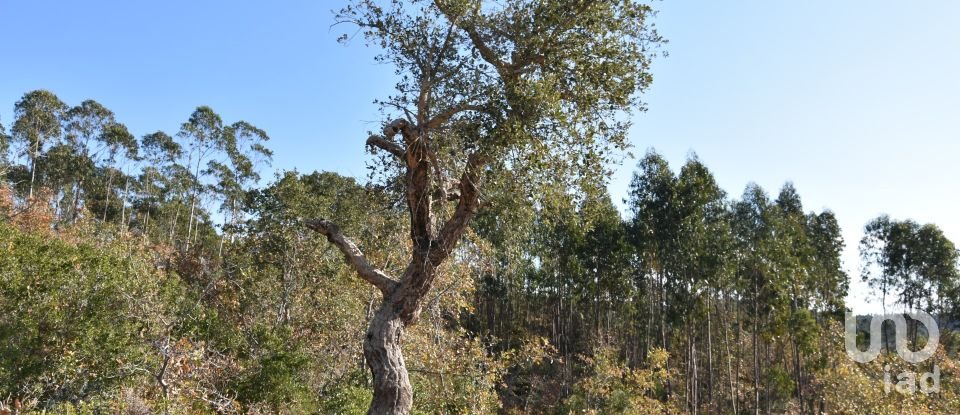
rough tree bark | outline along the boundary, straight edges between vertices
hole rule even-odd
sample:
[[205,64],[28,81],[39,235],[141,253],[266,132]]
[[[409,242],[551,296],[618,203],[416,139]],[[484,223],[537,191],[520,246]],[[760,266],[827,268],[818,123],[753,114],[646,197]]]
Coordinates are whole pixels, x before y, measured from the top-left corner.
[[[398,119],[385,126],[384,136],[371,136],[366,144],[387,151],[406,163],[406,195],[411,221],[411,237],[413,244],[411,258],[402,276],[397,280],[371,265],[357,246],[343,235],[340,229],[332,222],[322,219],[308,221],[305,226],[323,235],[344,254],[349,265],[361,278],[380,290],[384,300],[371,321],[364,338],[363,351],[373,378],[374,395],[368,414],[409,414],[412,406],[412,389],[401,349],[404,329],[418,320],[423,301],[431,286],[439,267],[451,254],[477,210],[479,203],[478,181],[485,164],[484,158],[476,153],[469,155],[458,186],[457,205],[452,215],[437,232],[432,227],[435,218],[431,208],[435,199],[446,200],[448,195],[438,196],[431,191],[434,181],[439,181],[431,164],[429,141],[424,128],[412,125],[408,120]],[[397,144],[392,138],[399,133],[405,145]],[[423,125],[435,123],[435,118]]]
[[[603,155],[609,150],[626,150],[626,123],[608,123],[638,106],[633,93],[642,92],[651,80],[647,71],[650,46],[663,41],[644,21],[652,12],[649,6],[628,2],[557,1],[517,2],[498,11],[465,1],[389,2],[390,6],[364,0],[347,7],[337,16],[340,22],[358,24],[369,41],[384,47],[383,62],[394,62],[403,76],[396,86],[400,94],[384,103],[391,111],[400,110],[408,117],[387,123],[382,134],[369,137],[365,144],[398,158],[404,170],[404,188],[410,222],[410,258],[401,275],[391,276],[371,265],[357,246],[348,240],[333,223],[319,218],[305,223],[337,247],[360,277],[379,289],[384,300],[374,315],[364,339],[364,354],[374,379],[374,394],[368,414],[409,414],[412,406],[412,392],[401,349],[404,329],[416,321],[441,264],[449,258],[480,205],[479,181],[488,169],[495,173],[510,166],[536,182],[538,168],[560,175],[601,176],[605,155],[597,162],[583,163],[583,153]],[[574,173],[535,162],[546,159],[583,168]],[[456,202],[452,214],[446,206],[434,212],[433,205]],[[561,318],[558,332],[567,330]],[[524,173],[528,162],[533,173]]]

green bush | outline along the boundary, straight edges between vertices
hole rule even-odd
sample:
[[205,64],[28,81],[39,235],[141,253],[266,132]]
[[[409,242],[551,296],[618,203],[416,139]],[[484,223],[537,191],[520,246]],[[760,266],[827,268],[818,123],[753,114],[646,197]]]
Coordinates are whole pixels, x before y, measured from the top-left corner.
[[143,376],[141,368],[149,361],[150,346],[144,338],[154,324],[147,312],[156,313],[163,309],[153,302],[162,298],[163,285],[160,280],[151,281],[154,275],[142,261],[127,253],[80,244],[74,245],[58,239],[23,233],[0,223],[0,316],[0,396],[37,398],[44,405],[60,401],[75,402],[115,388],[131,378]]

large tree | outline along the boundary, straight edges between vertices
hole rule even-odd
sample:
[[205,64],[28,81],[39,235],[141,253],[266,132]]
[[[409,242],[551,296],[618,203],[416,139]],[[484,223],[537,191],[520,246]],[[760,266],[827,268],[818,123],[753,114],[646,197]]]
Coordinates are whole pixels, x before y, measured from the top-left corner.
[[190,205],[186,241],[186,248],[190,246],[194,223],[197,222],[195,215],[201,197],[200,192],[202,187],[201,168],[203,162],[207,161],[225,148],[224,128],[222,118],[208,106],[199,106],[191,115],[188,121],[182,124],[178,136],[186,142],[189,149],[189,158],[185,167],[192,169],[195,182],[191,188],[190,197]]
[[221,211],[225,215],[221,238],[220,251],[222,251],[224,241],[228,239],[232,242],[234,238],[234,233],[241,220],[241,208],[240,203],[250,189],[260,178],[256,165],[265,161],[268,165],[273,153],[263,145],[269,138],[266,132],[244,121],[240,121],[224,128],[224,146],[223,151],[225,155],[222,160],[210,160],[206,172],[214,178],[215,182],[209,188],[221,199]]
[[364,356],[373,376],[374,393],[369,414],[408,414],[412,406],[412,391],[401,350],[404,328],[416,322],[441,264],[449,258],[482,203],[484,183],[496,185],[507,174],[533,187],[548,180],[560,185],[575,182],[601,182],[608,162],[627,146],[625,115],[641,106],[636,94],[650,85],[649,58],[661,40],[647,20],[653,12],[648,5],[627,1],[554,0],[480,4],[477,0],[393,1],[385,5],[369,0],[359,0],[337,13],[338,20],[359,26],[369,42],[381,48],[380,61],[394,64],[399,78],[395,94],[382,101],[387,115],[403,115],[387,123],[382,134],[368,137],[367,144],[378,151],[386,151],[385,172],[398,174],[409,217],[410,257],[402,276],[391,276],[373,266],[357,246],[345,237],[334,223],[320,218],[306,223],[340,249],[359,276],[382,291],[383,301],[374,315],[364,338]]
[[[67,171],[69,177],[65,177],[65,185],[70,187],[64,193],[72,195],[72,204],[70,210],[70,216],[73,221],[77,219],[82,198],[83,187],[89,176],[93,174],[96,166],[111,167],[115,151],[108,144],[110,125],[116,123],[114,113],[94,100],[85,100],[81,104],[70,109],[65,113],[66,141],[63,147],[71,157],[74,162]],[[110,158],[109,162],[105,166],[99,161]]]
[[28,198],[32,198],[36,179],[36,167],[45,145],[50,141],[58,138],[62,135],[61,120],[68,107],[56,95],[49,91],[43,90],[36,90],[26,93],[15,105],[15,120],[11,130],[14,141],[20,143],[22,150],[30,165],[29,170],[30,180]]
[[912,220],[899,221],[883,215],[869,222],[865,227],[865,234],[860,243],[860,253],[865,265],[862,270],[862,279],[880,295],[885,308],[888,295],[895,295],[896,301],[909,310],[921,310],[940,314],[950,312],[954,305],[956,289],[960,284],[960,272],[958,268],[958,252],[953,242],[949,240],[935,224],[922,225]]
[[149,235],[151,216],[154,212],[158,212],[165,202],[171,202],[168,197],[172,191],[177,162],[183,156],[183,147],[167,134],[161,131],[157,131],[143,136],[140,144],[143,154],[143,158],[146,163],[138,179],[137,187],[141,195],[135,206],[136,210],[142,215],[141,224],[144,233]]

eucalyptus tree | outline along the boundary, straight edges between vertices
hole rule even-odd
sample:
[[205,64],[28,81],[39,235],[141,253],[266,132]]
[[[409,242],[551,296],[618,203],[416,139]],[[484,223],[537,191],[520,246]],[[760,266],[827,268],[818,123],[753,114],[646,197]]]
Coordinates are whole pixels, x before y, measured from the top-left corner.
[[222,251],[223,242],[229,234],[232,242],[236,227],[241,219],[241,203],[246,193],[260,178],[257,168],[258,164],[269,163],[273,153],[263,144],[270,139],[266,132],[245,121],[239,121],[224,128],[224,144],[225,160],[210,160],[205,172],[214,178],[215,182],[209,187],[222,198],[220,210],[225,214],[220,246]]
[[77,153],[69,143],[61,142],[49,147],[42,157],[37,161],[37,170],[41,172],[39,181],[43,183],[43,186],[52,192],[53,200],[60,220],[76,219],[77,205],[76,195],[78,191],[76,184],[78,175],[82,172],[91,172],[95,169],[88,159]]
[[901,245],[892,241],[906,239],[901,236],[902,226],[895,227],[888,215],[883,215],[872,220],[865,225],[864,235],[858,244],[862,263],[861,268],[861,277],[875,293],[879,293],[884,314],[886,313],[887,297],[894,292],[896,285],[900,279],[899,273],[904,269],[903,260],[904,254],[898,250]]
[[952,297],[960,281],[958,270],[958,254],[955,246],[936,225],[930,224],[923,225],[911,220],[898,221],[884,215],[870,221],[865,227],[865,234],[860,243],[860,253],[863,260],[862,277],[873,289],[879,292],[885,305],[887,296],[893,295],[900,304],[911,310],[923,309],[927,311],[940,313],[949,312],[948,306],[955,301]]
[[196,182],[190,193],[190,205],[186,241],[186,247],[190,245],[196,213],[199,201],[202,183],[201,176],[201,166],[219,151],[225,148],[223,122],[220,116],[207,106],[200,106],[193,112],[188,120],[182,124],[178,136],[186,142],[186,146],[189,150],[187,167],[191,169]]
[[86,179],[93,173],[93,169],[97,162],[93,159],[98,151],[91,151],[94,141],[103,134],[108,124],[115,122],[114,113],[94,100],[85,100],[80,105],[70,108],[65,114],[66,144],[78,162],[76,168],[70,169],[71,175],[70,179],[71,183],[70,193],[72,197],[72,206],[71,219],[76,221],[82,197],[82,190]]
[[635,292],[631,279],[630,258],[631,253],[626,227],[616,207],[608,196],[604,195],[588,201],[581,210],[587,226],[577,252],[587,276],[583,280],[587,303],[592,315],[593,334],[596,339],[593,343],[609,343],[616,334],[614,328],[610,327],[609,315],[616,311],[615,306],[629,303]]
[[[748,186],[741,200],[734,203],[732,223],[736,242],[736,289],[745,295],[741,301],[750,314],[748,321],[752,327],[753,387],[753,412],[783,411],[792,393],[800,405],[801,412],[814,411],[815,397],[810,394],[812,370],[808,368],[817,356],[819,311],[831,316],[843,310],[843,300],[849,283],[840,263],[843,241],[835,218],[831,212],[805,213],[799,194],[790,182],[782,187],[776,199],[771,200],[759,186],[752,184]],[[783,360],[772,357],[777,352],[785,353]]]
[[29,164],[29,184],[28,199],[33,197],[34,190],[37,174],[37,164],[46,144],[61,137],[62,133],[62,127],[61,122],[67,107],[55,94],[46,90],[37,90],[25,93],[15,105],[15,120],[11,129],[13,141],[23,147],[22,153],[26,158]]
[[[726,193],[720,188],[709,169],[695,156],[689,159],[681,169],[676,182],[676,202],[673,209],[677,212],[679,225],[677,246],[679,259],[674,266],[679,283],[676,289],[684,320],[689,326],[686,330],[690,367],[691,395],[688,400],[695,413],[702,403],[712,409],[714,402],[715,381],[714,336],[713,338],[716,300],[721,289],[726,288],[732,269],[732,238],[727,207]],[[700,365],[696,364],[705,349],[706,377],[701,377]],[[706,399],[701,398],[702,385],[706,386]],[[698,337],[706,341],[706,345],[698,344]]]
[[958,268],[960,256],[955,244],[945,236],[940,228],[933,224],[925,224],[918,231],[915,237],[916,243],[917,258],[915,262],[916,272],[925,283],[925,289],[918,293],[919,303],[925,302],[926,311],[942,315],[954,312],[960,299],[956,296],[957,290],[960,286],[960,272]]
[[[648,330],[652,327],[658,327],[659,346],[666,349],[668,345],[668,323],[674,314],[670,311],[673,306],[668,286],[673,280],[671,273],[677,258],[680,227],[675,207],[676,203],[677,178],[664,158],[651,150],[638,164],[629,188],[629,197],[627,203],[632,215],[630,227],[630,239],[636,250],[636,255],[644,282],[655,295],[650,301],[652,311],[649,315]],[[655,325],[653,319],[655,315],[659,318]],[[645,339],[644,344],[651,344]],[[649,332],[644,338],[649,338]],[[646,279],[647,274],[652,278]]]
[[395,64],[399,79],[395,94],[383,101],[386,112],[404,115],[386,124],[382,135],[372,135],[367,144],[398,159],[390,167],[403,177],[403,189],[410,220],[410,261],[399,279],[374,267],[354,243],[350,242],[334,223],[319,218],[306,223],[339,248],[360,277],[378,288],[384,296],[364,338],[364,355],[373,375],[374,394],[369,414],[408,414],[412,407],[412,390],[400,348],[405,327],[416,322],[441,264],[453,254],[458,242],[482,204],[483,184],[503,179],[502,171],[521,172],[521,178],[532,183],[545,180],[564,182],[579,177],[602,176],[612,151],[626,147],[624,113],[640,106],[636,93],[650,84],[649,59],[660,40],[646,19],[652,14],[648,5],[630,2],[586,1],[529,1],[484,5],[470,0],[394,1],[385,5],[359,0],[337,14],[339,21],[357,24],[369,42],[381,47],[380,61]]
[[[172,209],[172,212],[164,212],[164,215],[168,217],[168,242],[173,245],[177,240],[177,235],[187,233],[187,229],[181,229],[181,223],[180,219],[182,212],[190,208],[186,204],[195,190],[199,185],[197,178],[188,166],[179,163],[171,164],[165,172],[165,192],[169,194],[171,198],[166,201],[167,209]],[[186,225],[192,226],[188,220]]]
[[[849,277],[842,267],[841,260],[844,244],[840,227],[832,211],[827,210],[819,213],[809,212],[802,217],[796,216],[788,217],[788,223],[799,228],[793,235],[794,255],[798,255],[799,271],[791,276],[791,288],[803,288],[799,294],[793,293],[791,315],[789,321],[789,337],[792,343],[794,359],[793,365],[796,396],[803,413],[814,413],[822,392],[816,392],[813,380],[816,371],[823,368],[823,361],[818,352],[826,347],[822,333],[830,327],[830,321],[840,321],[846,308],[844,303],[849,287]],[[796,202],[799,207],[799,195]],[[793,278],[802,282],[798,284]]]
[[627,203],[633,215],[630,235],[636,251],[639,273],[651,276],[646,284],[656,296],[649,297],[649,326],[654,326],[654,316],[659,320],[661,347],[685,351],[672,356],[668,363],[687,362],[677,366],[686,369],[688,382],[684,395],[689,410],[694,411],[703,405],[714,407],[714,308],[719,305],[714,301],[728,285],[732,271],[733,241],[725,192],[719,187],[709,169],[693,155],[681,168],[679,174],[675,174],[661,155],[651,150],[640,162],[630,187]]
[[115,167],[116,157],[121,149],[126,149],[129,156],[136,153],[133,136],[117,123],[113,112],[94,100],[89,99],[66,111],[64,118],[66,137],[65,144],[72,154],[76,166],[71,168],[69,180],[72,186],[69,190],[72,197],[72,219],[76,220],[82,200],[83,187],[95,173],[97,168],[107,171],[110,167]]
[[[607,317],[624,310],[614,308],[631,299],[630,249],[625,230],[618,211],[607,195],[588,197],[578,202],[574,195],[564,192],[544,201],[537,214],[533,231],[536,242],[525,255],[535,257],[537,265],[528,271],[531,276],[524,282],[529,300],[538,300],[534,310],[550,318],[538,319],[546,322],[538,327],[532,321],[528,329],[549,334],[552,342],[565,360],[574,359],[578,355],[592,352],[595,346],[617,344],[620,334],[611,330]],[[562,382],[572,382],[569,371],[564,371]]]
[[844,307],[844,300],[850,287],[850,278],[843,269],[840,257],[845,245],[841,229],[835,215],[832,211],[827,210],[818,214],[812,212],[807,215],[806,225],[808,238],[814,252],[809,267],[814,276],[810,281],[812,285],[811,290],[815,293],[811,307],[815,311],[823,313],[836,319],[842,318]]
[[793,184],[788,182],[783,186],[774,203],[773,215],[775,236],[772,240],[778,254],[772,258],[777,267],[776,272],[778,283],[779,295],[789,302],[789,307],[779,311],[777,322],[786,327],[791,335],[797,334],[797,327],[789,327],[792,317],[786,313],[796,313],[809,310],[813,299],[811,290],[813,274],[809,271],[807,265],[814,252],[808,240],[806,225],[807,220],[800,197]]
[[183,154],[183,147],[162,130],[142,136],[140,143],[143,160],[146,164],[141,171],[138,181],[138,186],[141,196],[138,201],[138,210],[144,215],[142,224],[144,234],[149,236],[151,214],[162,207],[167,201],[163,195],[170,192],[176,164]]
[[674,202],[671,209],[676,228],[676,262],[670,265],[678,281],[679,314],[690,315],[697,306],[696,301],[711,295],[705,295],[710,288],[721,286],[721,280],[729,270],[732,239],[727,211],[726,194],[718,185],[709,169],[697,157],[692,157],[682,167],[675,183]]
[[500,189],[492,189],[489,180],[486,187],[488,208],[481,210],[471,223],[472,230],[490,247],[490,270],[481,276],[477,287],[476,312],[478,323],[474,331],[497,339],[498,343],[494,350],[509,350],[521,346],[526,332],[539,332],[530,328],[540,320],[528,317],[540,315],[538,310],[545,309],[544,296],[531,294],[548,292],[546,287],[539,285],[544,282],[545,266],[549,265],[548,250],[543,244],[551,239],[542,229],[544,220],[549,220],[543,213],[543,205],[537,206],[533,203],[517,203],[518,199],[515,195],[523,193],[523,187],[515,180],[504,180],[496,183]]
[[[805,388],[804,363],[806,354],[814,349],[816,326],[810,311],[817,296],[813,289],[817,275],[811,266],[817,252],[810,241],[807,226],[807,217],[804,213],[801,199],[793,184],[788,182],[782,188],[774,203],[773,216],[775,237],[772,241],[777,250],[775,257],[771,258],[777,269],[773,275],[776,282],[773,286],[777,293],[776,298],[780,299],[779,303],[787,303],[787,306],[775,306],[770,315],[770,330],[782,338],[789,339],[789,346],[792,353],[793,379],[795,396],[800,404],[805,406]],[[775,391],[774,394],[785,397],[786,393]],[[788,364],[783,362],[784,374],[787,370]],[[805,411],[801,405],[801,412]]]
[[737,275],[738,289],[745,294],[744,303],[751,313],[748,321],[751,326],[753,399],[753,412],[757,414],[762,413],[761,394],[764,389],[761,380],[764,362],[761,356],[761,330],[771,309],[777,306],[778,295],[776,275],[777,265],[771,261],[777,254],[774,237],[775,233],[773,213],[775,207],[764,190],[756,184],[748,184],[740,201],[734,202],[732,227],[737,247]]
[[[121,189],[114,189],[114,180],[118,173],[126,179],[123,191],[124,196],[122,200],[118,197],[121,213],[125,210],[130,175],[125,172],[125,168],[129,168],[129,162],[137,160],[139,156],[138,144],[134,135],[130,133],[125,125],[115,122],[109,122],[97,138],[101,143],[106,154],[102,164],[98,169],[101,174],[106,174],[107,178],[103,202],[104,206],[102,220],[107,221],[111,200],[111,195],[115,192],[119,194]],[[118,163],[118,157],[122,154],[126,163]]]

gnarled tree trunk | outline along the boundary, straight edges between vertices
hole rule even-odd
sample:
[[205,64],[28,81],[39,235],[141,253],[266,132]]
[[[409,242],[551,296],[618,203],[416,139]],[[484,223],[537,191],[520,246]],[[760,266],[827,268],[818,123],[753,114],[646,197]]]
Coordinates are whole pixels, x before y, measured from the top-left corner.
[[[365,335],[363,350],[373,377],[374,394],[368,414],[406,415],[410,413],[412,405],[412,389],[401,351],[403,330],[418,319],[424,298],[431,288],[438,268],[451,254],[477,210],[479,203],[478,187],[486,159],[475,152],[469,155],[459,182],[458,192],[450,194],[433,192],[434,183],[443,180],[432,167],[433,159],[425,127],[415,126],[403,119],[393,121],[384,128],[384,136],[372,136],[367,141],[368,145],[388,151],[406,164],[406,193],[411,222],[410,235],[413,247],[410,260],[401,278],[395,279],[370,264],[357,246],[343,235],[339,228],[332,222],[322,219],[307,222],[306,226],[323,235],[344,254],[348,263],[360,277],[380,290],[384,300],[375,314]],[[433,202],[457,200],[456,209],[439,230],[434,230],[435,213],[431,209]],[[404,145],[391,141],[396,134],[402,134]],[[435,119],[421,124],[428,126],[435,123]]]
[[371,321],[363,343],[363,352],[373,377],[374,396],[368,414],[391,414],[404,415],[409,414],[412,406],[412,388],[402,353],[401,344],[405,325],[390,303],[384,302],[376,313]]
[[[397,64],[399,96],[391,96],[383,105],[391,113],[403,113],[407,118],[387,123],[382,134],[368,137],[367,146],[391,154],[403,167],[405,196],[410,222],[410,255],[407,267],[397,279],[369,265],[362,252],[331,223],[321,219],[305,223],[338,247],[360,277],[379,289],[384,297],[364,339],[364,352],[374,378],[374,394],[369,414],[409,414],[413,398],[401,351],[402,330],[416,321],[440,265],[450,256],[479,206],[479,181],[488,169],[494,174],[510,168],[513,173],[537,181],[544,174],[601,178],[607,150],[625,150],[626,123],[609,123],[638,106],[633,96],[649,85],[647,46],[662,42],[645,20],[652,10],[647,6],[630,2],[557,1],[515,2],[508,6],[481,7],[475,2],[443,1],[386,3],[359,1],[338,13],[338,22],[360,25],[368,40],[384,48],[378,59]],[[578,174],[548,167],[556,163],[584,169]],[[443,204],[457,202],[452,212]],[[602,66],[605,75],[597,78],[596,71]]]

